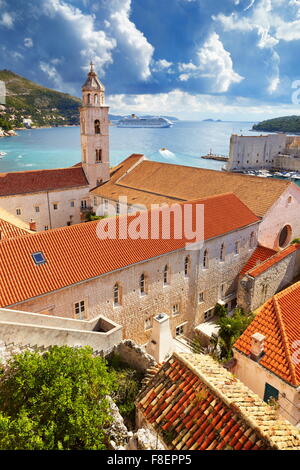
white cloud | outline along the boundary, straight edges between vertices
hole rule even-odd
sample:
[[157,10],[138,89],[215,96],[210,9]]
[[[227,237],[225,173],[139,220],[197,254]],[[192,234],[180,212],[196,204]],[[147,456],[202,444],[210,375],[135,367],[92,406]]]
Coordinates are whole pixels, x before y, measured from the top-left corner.
[[29,38],[25,38],[24,41],[24,46],[28,48],[34,47],[33,46],[33,41],[32,39],[28,37]]
[[274,105],[255,101],[249,98],[239,97],[235,98],[217,95],[216,96],[191,94],[177,89],[168,93],[152,94],[130,95],[121,94],[108,96],[108,102],[111,108],[111,112],[116,113],[127,114],[133,112],[140,114],[163,114],[170,113],[179,117],[188,118],[194,118],[197,116],[210,114],[214,116],[226,115],[231,116],[235,120],[237,115],[242,119],[255,121],[269,116],[273,117],[277,115],[300,114],[300,108],[293,105],[288,105],[280,103]]
[[202,48],[198,52],[199,64],[199,70],[210,76],[214,79],[214,88],[216,92],[226,92],[233,83],[240,83],[244,78],[233,70],[233,64],[230,53],[226,51],[217,33],[213,33],[204,44]]
[[151,74],[150,65],[154,51],[153,47],[147,40],[143,33],[137,29],[134,23],[129,18],[130,16],[131,0],[110,0],[110,5],[111,12],[109,21],[111,26],[110,30],[118,42],[118,46],[126,49],[133,66],[136,69],[140,79],[145,80],[149,78]]
[[5,12],[1,15],[0,24],[1,25],[9,29],[13,28],[14,22],[13,18],[11,14],[7,12]]
[[240,83],[244,78],[233,70],[233,64],[230,53],[226,51],[222,43],[218,34],[212,33],[197,53],[197,65],[191,62],[187,63],[181,63],[177,66],[180,72],[184,72],[179,76],[179,80],[186,81],[190,78],[197,78],[201,77],[210,79],[210,86],[211,92],[216,92],[218,93],[227,92],[231,85],[235,83]]
[[82,49],[78,51],[83,59],[84,63],[89,63],[90,59],[92,58],[97,69],[104,73],[105,66],[113,62],[112,51],[116,46],[116,41],[112,38],[108,37],[104,31],[97,31],[95,23],[95,17],[92,15],[82,13],[79,9],[74,7],[59,0],[44,0],[44,10],[47,15],[54,18],[57,15],[61,16],[68,23],[68,27],[72,27],[74,34],[79,37],[82,43]]

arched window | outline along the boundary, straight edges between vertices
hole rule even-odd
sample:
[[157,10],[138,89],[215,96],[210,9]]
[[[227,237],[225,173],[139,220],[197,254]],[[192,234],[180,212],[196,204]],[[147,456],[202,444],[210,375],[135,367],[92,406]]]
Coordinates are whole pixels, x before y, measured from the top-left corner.
[[203,255],[203,268],[208,268],[208,251],[206,248]]
[[250,248],[254,248],[255,246],[255,232],[252,232],[250,236],[250,243],[249,241]]
[[91,102],[91,97],[90,92],[87,96],[87,104],[90,104]]
[[95,128],[95,134],[100,134],[100,122],[99,120],[95,120],[94,124]]
[[94,104],[98,104],[98,96],[96,93],[94,96]]
[[85,134],[85,121],[83,118],[81,121],[81,130],[82,134]]
[[166,285],[168,284],[168,267],[167,264],[164,268],[163,275],[163,284]]
[[225,248],[224,243],[221,244],[220,253],[220,261],[224,261],[225,259]]
[[139,285],[140,289],[140,294],[142,295],[146,293],[146,282],[144,272],[142,275],[141,273]]
[[96,149],[96,162],[98,163],[102,162],[102,149]]
[[186,277],[188,276],[189,272],[189,259],[188,255],[185,259],[184,264],[184,272]]
[[119,285],[116,283],[114,286],[113,292],[114,304],[115,306],[120,305],[120,292]]
[[280,248],[283,248],[287,246],[291,239],[292,235],[292,231],[291,226],[287,225],[283,227],[279,235],[279,239],[278,243]]

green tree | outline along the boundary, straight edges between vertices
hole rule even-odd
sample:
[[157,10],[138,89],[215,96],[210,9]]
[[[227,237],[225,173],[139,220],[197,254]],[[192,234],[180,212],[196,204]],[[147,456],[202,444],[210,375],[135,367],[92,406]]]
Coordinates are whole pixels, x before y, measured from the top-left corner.
[[219,327],[218,336],[214,335],[212,342],[215,352],[218,346],[219,352],[220,359],[225,360],[229,360],[232,356],[232,347],[235,342],[245,330],[251,322],[253,318],[253,314],[245,314],[242,309],[235,309],[233,316],[224,315],[222,310],[216,323]]
[[105,449],[105,431],[108,427],[111,419],[108,410],[108,403],[104,396],[110,394],[116,387],[116,378],[114,372],[109,372],[105,361],[101,357],[92,357],[92,349],[88,347],[78,349],[65,346],[61,347],[53,346],[49,351],[43,354],[26,352],[13,357],[0,379],[0,449],[49,449]]

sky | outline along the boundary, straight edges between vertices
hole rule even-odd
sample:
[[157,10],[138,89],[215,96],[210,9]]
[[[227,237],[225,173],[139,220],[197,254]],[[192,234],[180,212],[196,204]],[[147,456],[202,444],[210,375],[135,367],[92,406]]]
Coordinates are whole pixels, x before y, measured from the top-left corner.
[[300,47],[300,0],[0,0],[0,69],[8,69],[45,86],[79,96],[91,59],[106,89],[106,101],[113,113],[159,114],[176,116],[182,119],[200,120],[209,118],[242,121],[259,121],[267,118],[300,113],[300,63],[298,59]]

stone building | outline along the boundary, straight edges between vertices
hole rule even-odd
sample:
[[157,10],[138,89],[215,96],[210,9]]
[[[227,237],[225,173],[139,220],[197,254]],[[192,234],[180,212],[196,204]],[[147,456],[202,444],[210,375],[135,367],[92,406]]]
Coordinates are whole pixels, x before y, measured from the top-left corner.
[[80,110],[81,118],[81,134],[82,162],[70,168],[66,168],[5,173],[0,174],[0,208],[4,209],[25,223],[36,222],[36,231],[48,230],[59,227],[78,223],[82,221],[86,212],[91,210],[91,204],[89,190],[109,178],[108,107],[104,105],[104,87],[98,78],[91,63],[91,68],[86,81],[82,88],[83,102]]
[[256,136],[239,136],[235,134],[231,136],[230,145],[229,162],[225,165],[228,171],[238,171],[250,169],[282,169],[287,170],[300,171],[300,138],[296,136],[289,136],[282,133],[274,134]]
[[137,405],[138,425],[149,429],[156,434],[163,442],[167,450],[185,451],[200,450],[300,450],[300,432],[286,420],[278,417],[277,409],[266,404],[254,393],[222,366],[209,356],[200,354],[175,354],[161,366],[141,391],[137,399]]
[[91,191],[93,208],[100,215],[106,214],[113,215],[125,212],[133,213],[144,208],[150,209],[152,204],[169,204],[201,198],[223,193],[232,192],[252,210],[262,221],[259,227],[258,242],[263,246],[277,250],[286,247],[292,239],[300,236],[300,220],[298,216],[300,203],[300,188],[292,182],[285,180],[261,178],[257,177],[157,162],[147,160],[143,155],[133,154],[112,170],[110,180]]
[[267,300],[262,307],[257,310],[254,320],[234,345],[234,355],[235,363],[232,370],[236,376],[252,390],[266,401],[273,399],[277,405],[279,414],[296,426],[300,427],[300,353],[300,281],[291,286]]
[[[150,231],[145,238],[128,236],[102,239],[98,229],[114,222],[118,234],[125,220],[130,226],[140,223],[140,215],[123,216],[41,232],[23,237],[17,237],[0,242],[0,307],[77,319],[92,319],[101,315],[122,326],[124,338],[130,338],[143,345],[150,339],[153,317],[163,312],[170,316],[172,336],[192,334],[196,327],[213,316],[216,303],[221,300],[231,311],[236,305],[236,293],[239,273],[256,248],[258,228],[260,220],[252,211],[233,194],[225,194],[178,205],[180,210],[192,207],[192,221],[194,225],[198,207],[204,207],[203,242],[191,248],[190,243],[185,234],[176,234],[177,225],[173,222],[169,236],[160,235],[153,238]],[[166,208],[156,212],[160,217],[158,227],[162,225],[165,216],[172,216]],[[156,226],[152,219],[154,210],[143,213],[149,221],[149,227]]]

